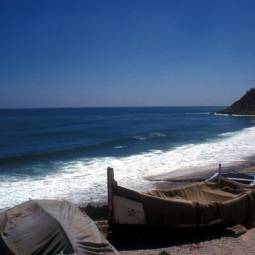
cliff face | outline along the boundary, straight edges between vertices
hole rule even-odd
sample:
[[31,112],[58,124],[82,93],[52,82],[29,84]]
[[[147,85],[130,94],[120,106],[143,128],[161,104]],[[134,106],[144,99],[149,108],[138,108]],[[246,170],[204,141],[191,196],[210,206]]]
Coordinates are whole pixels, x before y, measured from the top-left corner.
[[237,101],[233,103],[230,107],[228,107],[219,113],[229,114],[233,114],[248,115],[255,115],[255,88],[253,88],[246,92],[246,94]]

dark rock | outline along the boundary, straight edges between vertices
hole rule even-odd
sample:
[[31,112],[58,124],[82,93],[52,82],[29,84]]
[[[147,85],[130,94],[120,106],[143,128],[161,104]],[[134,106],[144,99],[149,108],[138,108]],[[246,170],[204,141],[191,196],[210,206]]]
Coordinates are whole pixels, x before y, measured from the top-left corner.
[[253,88],[246,92],[246,94],[237,101],[233,103],[233,104],[222,111],[221,111],[217,113],[229,114],[250,115],[255,115],[255,88]]

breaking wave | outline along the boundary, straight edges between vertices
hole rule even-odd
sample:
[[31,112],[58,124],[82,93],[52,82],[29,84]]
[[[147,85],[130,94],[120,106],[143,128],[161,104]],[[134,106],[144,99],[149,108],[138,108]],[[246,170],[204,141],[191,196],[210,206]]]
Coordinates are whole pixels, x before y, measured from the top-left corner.
[[255,154],[255,127],[242,129],[243,130],[225,134],[211,141],[198,144],[188,144],[180,146],[167,150],[153,150],[146,153],[122,157],[105,157],[90,159],[83,159],[64,162],[55,162],[57,171],[51,174],[44,176],[37,176],[1,175],[0,180],[0,194],[5,194],[0,197],[0,208],[4,208],[9,207],[29,199],[45,198],[50,199],[66,199],[79,204],[106,199],[106,169],[109,165],[114,168],[117,181],[122,185],[139,190],[148,189],[151,187],[151,182],[145,180],[146,176],[165,173],[177,170],[182,172],[184,169],[214,166],[216,168],[218,163],[229,164],[246,159]]

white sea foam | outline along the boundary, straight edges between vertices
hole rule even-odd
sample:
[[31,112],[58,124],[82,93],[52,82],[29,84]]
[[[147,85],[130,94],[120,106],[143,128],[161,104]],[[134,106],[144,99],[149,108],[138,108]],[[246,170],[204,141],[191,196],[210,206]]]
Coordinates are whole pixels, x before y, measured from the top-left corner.
[[45,177],[25,177],[18,176],[14,177],[6,176],[0,176],[0,208],[9,207],[29,199],[43,198],[52,199],[67,199],[76,203],[87,202],[93,200],[102,200],[106,199],[106,169],[109,165],[114,168],[117,181],[122,185],[139,190],[151,188],[151,183],[143,178],[150,175],[160,174],[177,170],[181,171],[184,169],[214,166],[216,168],[218,163],[226,164],[244,160],[248,157],[255,154],[255,127],[244,129],[227,136],[223,136],[212,141],[199,144],[188,144],[174,148],[168,151],[154,150],[147,153],[125,157],[109,157],[95,158],[92,160],[85,160],[72,161],[65,163],[60,162],[56,163],[58,171]]
[[126,146],[118,145],[113,147],[115,149],[122,149],[128,147]]
[[141,136],[133,136],[133,139],[142,141],[146,140],[146,138]]
[[232,136],[236,133],[234,132],[225,132],[227,133],[223,133],[218,136],[222,137],[227,137]]
[[156,137],[166,137],[167,135],[163,133],[159,132],[152,132],[154,133],[150,133],[149,136],[153,138]]
[[253,114],[232,114],[218,113],[214,113],[214,115],[224,116],[228,116],[229,118],[229,116],[236,117],[255,117],[255,115]]

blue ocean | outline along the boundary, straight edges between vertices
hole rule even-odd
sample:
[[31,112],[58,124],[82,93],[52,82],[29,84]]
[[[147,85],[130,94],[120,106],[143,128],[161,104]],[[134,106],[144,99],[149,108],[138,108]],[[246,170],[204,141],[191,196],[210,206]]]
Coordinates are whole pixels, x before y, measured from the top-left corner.
[[115,169],[116,179],[123,185],[140,190],[148,188],[152,184],[144,177],[175,171],[185,171],[185,169],[204,167],[217,167],[217,163],[230,164],[239,161],[243,161],[255,154],[255,117],[213,115],[209,113],[220,110],[224,107],[131,107],[129,108],[79,108],[45,109],[0,109],[0,194],[0,208],[5,208],[27,200],[36,198],[65,199],[78,203],[86,203],[90,201],[100,201],[106,199],[106,169],[109,165]]

